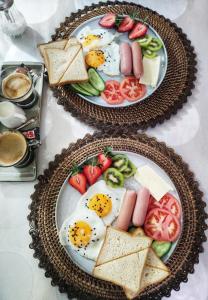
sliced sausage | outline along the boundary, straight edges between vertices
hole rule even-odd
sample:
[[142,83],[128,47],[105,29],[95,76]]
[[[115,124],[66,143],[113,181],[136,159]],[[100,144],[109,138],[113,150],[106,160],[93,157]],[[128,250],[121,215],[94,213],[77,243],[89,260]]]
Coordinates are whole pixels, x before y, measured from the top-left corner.
[[138,191],[137,196],[136,204],[134,209],[132,221],[133,221],[134,226],[141,226],[144,224],[146,216],[149,203],[150,192],[149,191],[147,188],[143,187]]
[[142,55],[142,51],[140,46],[138,42],[134,41],[131,45],[132,51],[133,69],[133,72],[135,77],[138,79],[143,75],[143,68]]
[[131,190],[127,190],[123,201],[115,227],[118,229],[122,230],[127,231],[130,224],[136,201],[136,197],[137,195],[135,191]]
[[132,58],[132,53],[131,48],[129,44],[125,42],[124,42],[120,44],[120,54],[121,62],[120,66],[121,72],[123,75],[130,75],[132,72],[132,65],[133,67]]

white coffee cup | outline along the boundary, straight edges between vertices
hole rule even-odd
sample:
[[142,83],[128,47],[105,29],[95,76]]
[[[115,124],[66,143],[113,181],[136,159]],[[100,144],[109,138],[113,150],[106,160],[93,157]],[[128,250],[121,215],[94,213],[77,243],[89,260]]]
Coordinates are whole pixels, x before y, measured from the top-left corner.
[[27,118],[26,118],[24,110],[16,105],[8,101],[2,101],[4,102],[0,102],[0,122],[5,126],[8,128],[12,128],[10,129],[16,128],[26,122]]

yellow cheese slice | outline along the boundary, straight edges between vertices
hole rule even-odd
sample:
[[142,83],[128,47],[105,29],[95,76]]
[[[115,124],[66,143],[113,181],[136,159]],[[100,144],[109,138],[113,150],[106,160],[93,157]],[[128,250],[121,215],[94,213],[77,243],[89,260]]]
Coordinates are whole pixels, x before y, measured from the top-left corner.
[[139,82],[142,84],[149,85],[153,87],[156,87],[158,81],[160,69],[160,56],[157,56],[157,57],[150,59],[152,58],[148,58],[144,57],[143,60],[143,67],[144,71],[142,76],[141,77]]

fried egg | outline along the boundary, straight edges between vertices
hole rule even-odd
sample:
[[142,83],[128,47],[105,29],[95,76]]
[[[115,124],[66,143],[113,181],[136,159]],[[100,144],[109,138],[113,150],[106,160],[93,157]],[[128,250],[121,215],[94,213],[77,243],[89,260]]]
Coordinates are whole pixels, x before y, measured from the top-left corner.
[[105,232],[106,232],[106,228],[101,219],[97,215],[94,211],[80,208],[74,211],[73,214],[66,219],[61,228],[59,234],[60,241],[62,245],[69,246],[82,256],[92,260],[96,260],[99,253],[104,240]]
[[121,205],[123,201],[126,190],[125,188],[118,188],[114,189],[106,185],[105,181],[104,180],[100,180],[90,187],[89,188],[85,194],[80,198],[80,200],[77,205],[77,210],[81,209],[82,208],[87,208],[89,212],[95,212],[98,217],[103,221],[105,225],[110,225],[117,217],[119,213]]
[[115,36],[114,34],[106,30],[99,28],[95,29],[88,27],[90,26],[86,26],[78,33],[77,38],[82,45],[84,53],[88,52],[89,50],[96,49],[100,49],[105,46],[111,43],[113,40]]
[[111,44],[107,46],[102,49],[103,55],[105,59],[104,58],[104,63],[97,67],[97,68],[99,71],[103,71],[106,75],[113,76],[119,75],[120,73],[120,57],[119,46],[117,43],[113,42]]

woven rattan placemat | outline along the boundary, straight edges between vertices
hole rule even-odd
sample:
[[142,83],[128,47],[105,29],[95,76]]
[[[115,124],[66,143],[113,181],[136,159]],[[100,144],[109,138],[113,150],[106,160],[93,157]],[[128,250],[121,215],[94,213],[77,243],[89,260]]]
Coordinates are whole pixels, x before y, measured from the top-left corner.
[[66,18],[65,22],[61,23],[59,28],[56,29],[56,33],[52,37],[53,40],[67,38],[79,25],[93,17],[104,14],[110,11],[122,14],[128,14],[138,10],[141,18],[148,18],[148,23],[159,33],[165,44],[168,55],[168,69],[164,80],[158,90],[144,101],[128,107],[118,108],[108,108],[99,106],[91,103],[81,98],[67,86],[63,87],[54,88],[54,96],[58,99],[58,103],[64,106],[65,110],[70,112],[76,117],[92,126],[105,129],[112,126],[129,127],[133,130],[144,129],[150,126],[153,127],[158,123],[162,123],[165,119],[169,119],[171,115],[176,113],[179,108],[181,108],[191,94],[194,84],[196,69],[196,58],[193,47],[187,37],[178,26],[156,12],[133,3],[113,1],[90,6],[71,14],[71,16]]
[[112,146],[114,150],[127,151],[139,154],[150,159],[160,166],[169,176],[173,182],[176,188],[181,200],[183,214],[183,222],[182,233],[175,250],[167,262],[167,264],[171,271],[171,275],[160,284],[148,287],[139,297],[139,299],[161,299],[162,296],[169,296],[172,289],[179,290],[180,282],[186,282],[188,273],[194,273],[194,264],[198,262],[200,252],[203,252],[202,244],[206,239],[204,231],[207,227],[205,221],[207,217],[204,210],[205,204],[202,199],[202,193],[199,189],[198,184],[186,163],[183,162],[182,158],[164,144],[157,142],[154,138],[150,138],[143,134],[128,135],[128,133],[114,132],[115,133],[108,132],[104,133],[99,132],[92,135],[88,135],[84,138],[71,145],[60,154],[56,156],[54,161],[49,163],[49,168],[45,170],[44,175],[39,176],[39,181],[32,196],[32,203],[30,207],[30,214],[28,217],[30,224],[30,233],[32,237],[32,242],[29,247],[34,249],[34,256],[40,260],[39,266],[46,269],[45,275],[52,278],[52,285],[58,285],[61,292],[66,292],[70,298],[77,297],[84,300],[89,299],[110,299],[119,300],[126,299],[122,289],[112,284],[97,279],[89,275],[77,267],[70,259],[59,241],[55,220],[56,203],[59,192],[74,163],[78,164],[101,151],[107,146]]

